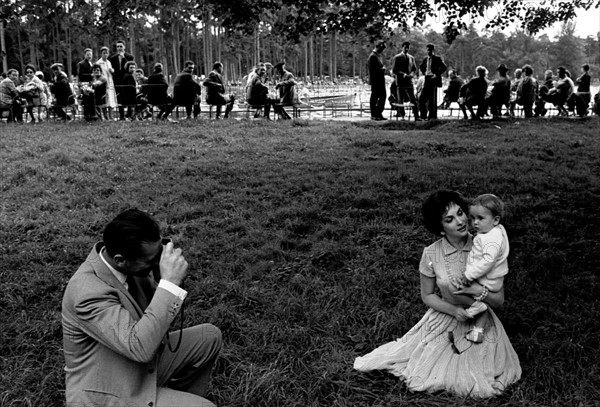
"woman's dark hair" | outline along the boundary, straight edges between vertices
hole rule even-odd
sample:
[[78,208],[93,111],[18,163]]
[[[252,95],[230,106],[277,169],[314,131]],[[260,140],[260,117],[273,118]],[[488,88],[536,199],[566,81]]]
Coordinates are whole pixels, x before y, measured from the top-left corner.
[[424,202],[421,209],[425,227],[431,232],[436,235],[441,236],[441,232],[443,231],[442,222],[443,217],[452,203],[456,204],[462,209],[464,213],[468,213],[468,203],[458,191],[441,190],[435,192],[428,197]]
[[135,62],[133,61],[130,61],[126,62],[126,63],[124,67],[125,71],[128,72],[130,67],[133,65],[133,66],[137,66]]
[[103,239],[107,253],[113,258],[118,253],[128,260],[133,260],[139,258],[142,254],[142,243],[155,242],[160,239],[160,229],[155,220],[146,213],[137,209],[129,209],[116,216],[105,228],[103,234]]

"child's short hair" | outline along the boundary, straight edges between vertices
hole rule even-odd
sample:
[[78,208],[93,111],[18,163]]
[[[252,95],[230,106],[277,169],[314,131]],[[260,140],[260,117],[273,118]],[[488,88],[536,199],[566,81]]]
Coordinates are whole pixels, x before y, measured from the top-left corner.
[[498,216],[503,219],[504,215],[504,208],[505,206],[503,202],[500,198],[493,194],[482,194],[473,199],[469,206],[479,205],[487,209],[491,212],[494,217]]

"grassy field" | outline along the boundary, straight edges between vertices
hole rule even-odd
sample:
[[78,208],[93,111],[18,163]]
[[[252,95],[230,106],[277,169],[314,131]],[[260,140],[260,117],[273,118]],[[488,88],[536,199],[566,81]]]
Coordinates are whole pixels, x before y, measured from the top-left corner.
[[[0,406],[60,406],[65,404],[60,303],[67,281],[101,235],[104,225],[120,210],[133,206],[149,211],[183,250],[190,264],[185,324],[211,322],[223,330],[226,345],[215,372],[210,397],[220,406],[525,406],[600,406],[600,290],[598,276],[600,269],[600,179],[600,121],[593,117],[585,120],[561,119],[484,123],[462,122],[387,123],[202,121],[173,124],[139,123],[48,123],[32,126],[0,126]],[[500,195],[509,207],[505,223],[511,243],[505,305],[498,313],[521,360],[524,377],[501,396],[483,403],[442,393],[433,395],[412,393],[395,377],[381,373],[365,374],[352,371],[353,358],[406,333],[427,310],[420,299],[418,264],[423,248],[435,239],[420,223],[420,204],[431,191],[442,188],[458,189],[469,197],[488,191]]]

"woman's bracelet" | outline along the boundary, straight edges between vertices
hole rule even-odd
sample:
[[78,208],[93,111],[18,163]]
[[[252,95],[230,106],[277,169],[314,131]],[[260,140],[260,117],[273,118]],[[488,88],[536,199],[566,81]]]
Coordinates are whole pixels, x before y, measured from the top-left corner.
[[483,301],[487,296],[489,292],[489,289],[485,286],[483,286],[483,290],[481,294],[478,296],[473,298],[477,301]]

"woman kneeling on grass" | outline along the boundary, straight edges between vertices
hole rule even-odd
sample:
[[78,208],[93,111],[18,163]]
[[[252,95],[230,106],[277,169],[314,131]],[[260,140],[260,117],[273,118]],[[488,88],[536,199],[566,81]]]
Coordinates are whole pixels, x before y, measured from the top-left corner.
[[[437,191],[427,198],[422,207],[424,222],[428,230],[442,238],[425,249],[419,266],[422,300],[429,308],[424,317],[403,337],[381,346],[365,356],[356,358],[354,368],[361,371],[386,370],[404,380],[410,390],[432,392],[444,390],[463,396],[486,398],[500,394],[506,387],[520,379],[521,369],[518,357],[512,346],[500,321],[490,307],[483,343],[474,343],[465,339],[472,322],[466,309],[474,302],[473,297],[481,295],[484,290],[483,286],[475,282],[470,286],[457,291],[450,281],[460,278],[466,267],[466,261],[472,245],[472,236],[468,233],[467,204],[458,192],[450,191]],[[504,300],[504,288],[497,292],[489,292],[484,301],[491,307],[500,307]],[[439,295],[435,291],[436,284],[439,290]]]

